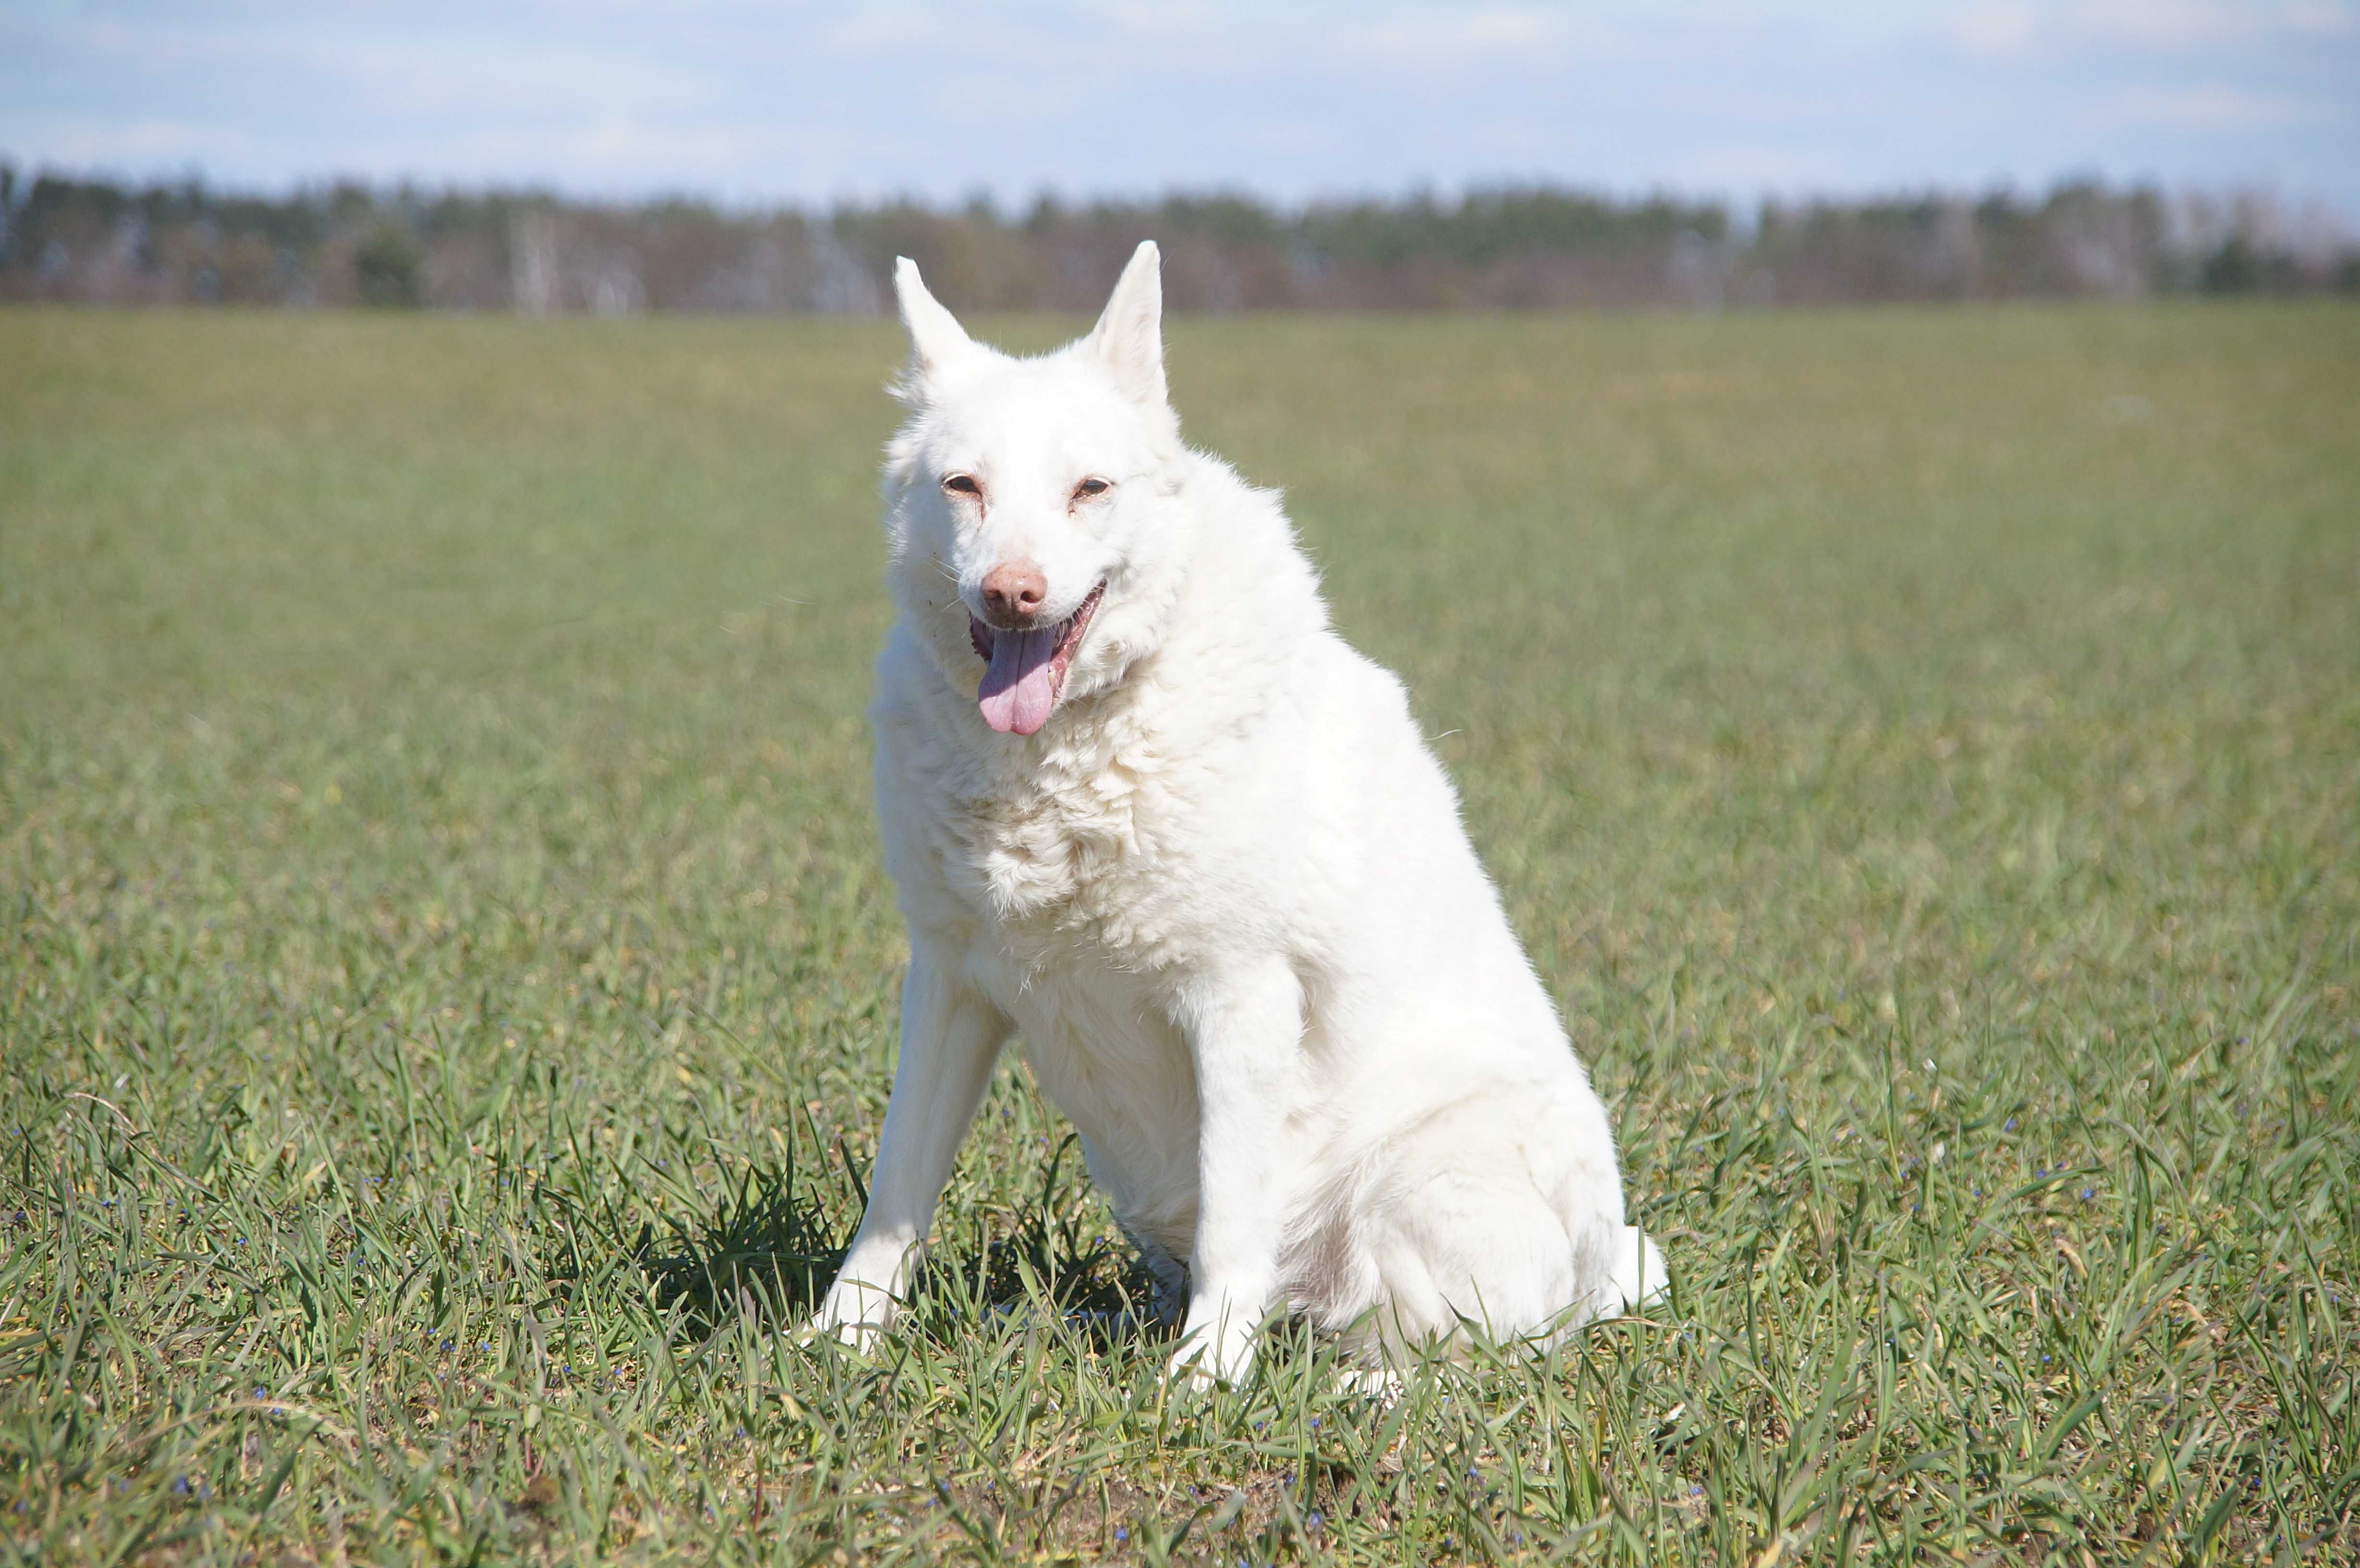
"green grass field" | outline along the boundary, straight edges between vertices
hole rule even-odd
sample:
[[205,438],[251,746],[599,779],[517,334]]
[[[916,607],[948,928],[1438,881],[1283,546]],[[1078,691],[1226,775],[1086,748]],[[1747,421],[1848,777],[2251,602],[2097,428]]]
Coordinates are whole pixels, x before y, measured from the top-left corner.
[[[1616,1116],[1635,1207],[1669,1252],[1674,1300],[1555,1354],[1430,1367],[1389,1408],[1339,1393],[1328,1348],[1284,1324],[1250,1387],[1197,1401],[1162,1389],[1163,1345],[1110,1317],[1131,1277],[1055,1116],[1006,1065],[945,1202],[923,1309],[874,1363],[787,1333],[852,1225],[889,1080],[901,941],[867,803],[866,671],[885,623],[872,476],[900,339],[890,324],[0,312],[0,1542],[20,1563],[469,1560],[1451,1562],[2323,1561],[2360,1544],[2360,309],[2262,305],[1566,318],[1182,321],[1171,333],[1175,391],[1192,437],[1285,489],[1348,635],[1404,674],[1521,930]],[[1003,342],[1039,347],[1075,323],[988,323]]]

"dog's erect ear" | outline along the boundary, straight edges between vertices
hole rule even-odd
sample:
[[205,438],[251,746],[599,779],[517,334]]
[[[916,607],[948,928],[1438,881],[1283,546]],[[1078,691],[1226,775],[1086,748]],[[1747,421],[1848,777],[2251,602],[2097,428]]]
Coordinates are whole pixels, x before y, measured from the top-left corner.
[[975,353],[977,347],[953,315],[928,292],[913,260],[900,256],[896,262],[895,285],[900,312],[911,343],[912,373],[921,377],[937,374],[948,365]]
[[1162,304],[1159,250],[1153,241],[1142,242],[1121,275],[1087,341],[1111,369],[1119,385],[1134,399],[1152,408],[1164,408],[1168,401],[1160,326]]

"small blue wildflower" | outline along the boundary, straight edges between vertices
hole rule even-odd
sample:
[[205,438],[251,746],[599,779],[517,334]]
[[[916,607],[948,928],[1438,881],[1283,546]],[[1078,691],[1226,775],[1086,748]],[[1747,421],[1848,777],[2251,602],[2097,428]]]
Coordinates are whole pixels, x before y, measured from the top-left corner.
[[2085,1187],[2080,1190],[2080,1198],[2084,1201],[2089,1201],[2094,1197],[2094,1190],[2089,1187]]
[[1114,1531],[1114,1539],[1119,1542],[1128,1541],[1129,1536],[1128,1528],[1118,1524]]
[[1324,1523],[1324,1517],[1318,1510],[1313,1510],[1307,1514],[1305,1521],[1306,1530],[1316,1531],[1321,1529]]
[[176,1496],[186,1496],[190,1491],[190,1485],[186,1476],[180,1476],[175,1478],[170,1486],[171,1493]]

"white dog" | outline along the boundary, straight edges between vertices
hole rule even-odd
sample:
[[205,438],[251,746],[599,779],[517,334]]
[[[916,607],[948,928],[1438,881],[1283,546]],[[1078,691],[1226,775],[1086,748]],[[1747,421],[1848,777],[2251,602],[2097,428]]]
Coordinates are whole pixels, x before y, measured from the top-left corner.
[[1625,1214],[1609,1121],[1461,827],[1456,798],[1394,680],[1338,637],[1276,496],[1182,442],[1163,370],[1158,253],[1141,245],[1091,333],[1052,355],[1022,361],[974,343],[902,259],[896,281],[912,360],[896,393],[910,410],[883,469],[890,583],[901,613],[879,661],[875,781],[888,862],[910,931],[899,1062],[863,1221],[817,1323],[856,1340],[889,1323],[1002,1042],[1019,1034],[1038,1083],[1076,1125],[1092,1177],[1186,1313],[1175,1369],[1236,1379],[1268,1312],[1283,1306],[1348,1334],[1367,1360],[1473,1326],[1499,1338],[1557,1334],[1649,1294],[1662,1263]]

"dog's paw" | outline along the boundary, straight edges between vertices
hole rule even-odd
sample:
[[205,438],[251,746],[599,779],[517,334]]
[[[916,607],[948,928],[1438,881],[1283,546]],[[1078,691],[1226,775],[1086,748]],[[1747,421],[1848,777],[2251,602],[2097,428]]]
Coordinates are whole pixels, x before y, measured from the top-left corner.
[[815,1314],[805,1324],[803,1334],[809,1340],[828,1339],[865,1357],[875,1355],[886,1337],[886,1330],[883,1324],[855,1320],[830,1322]]
[[1389,1410],[1401,1399],[1404,1387],[1403,1377],[1397,1370],[1384,1367],[1349,1367],[1339,1372],[1338,1380],[1339,1388],[1346,1393],[1368,1399],[1382,1409]]
[[1203,1345],[1193,1341],[1185,1344],[1167,1359],[1164,1376],[1165,1384],[1177,1394],[1202,1395],[1212,1392],[1223,1380],[1209,1365],[1210,1358]]
[[1626,1313],[1640,1312],[1663,1301],[1668,1294],[1668,1274],[1660,1250],[1637,1226],[1625,1226],[1617,1250],[1612,1286],[1619,1296],[1622,1311]]
[[817,1312],[806,1322],[805,1335],[814,1338],[829,1338],[864,1356],[873,1354],[884,1338],[895,1312],[890,1298],[872,1289],[841,1285],[831,1288]]
[[1205,1367],[1199,1359],[1191,1357],[1184,1361],[1176,1358],[1167,1364],[1164,1377],[1165,1385],[1175,1394],[1195,1397],[1209,1395],[1220,1386],[1221,1380]]
[[1190,1335],[1175,1350],[1166,1364],[1165,1381],[1175,1390],[1202,1395],[1222,1387],[1235,1388],[1242,1386],[1252,1365],[1253,1351],[1251,1340],[1218,1347],[1207,1345],[1199,1336]]

